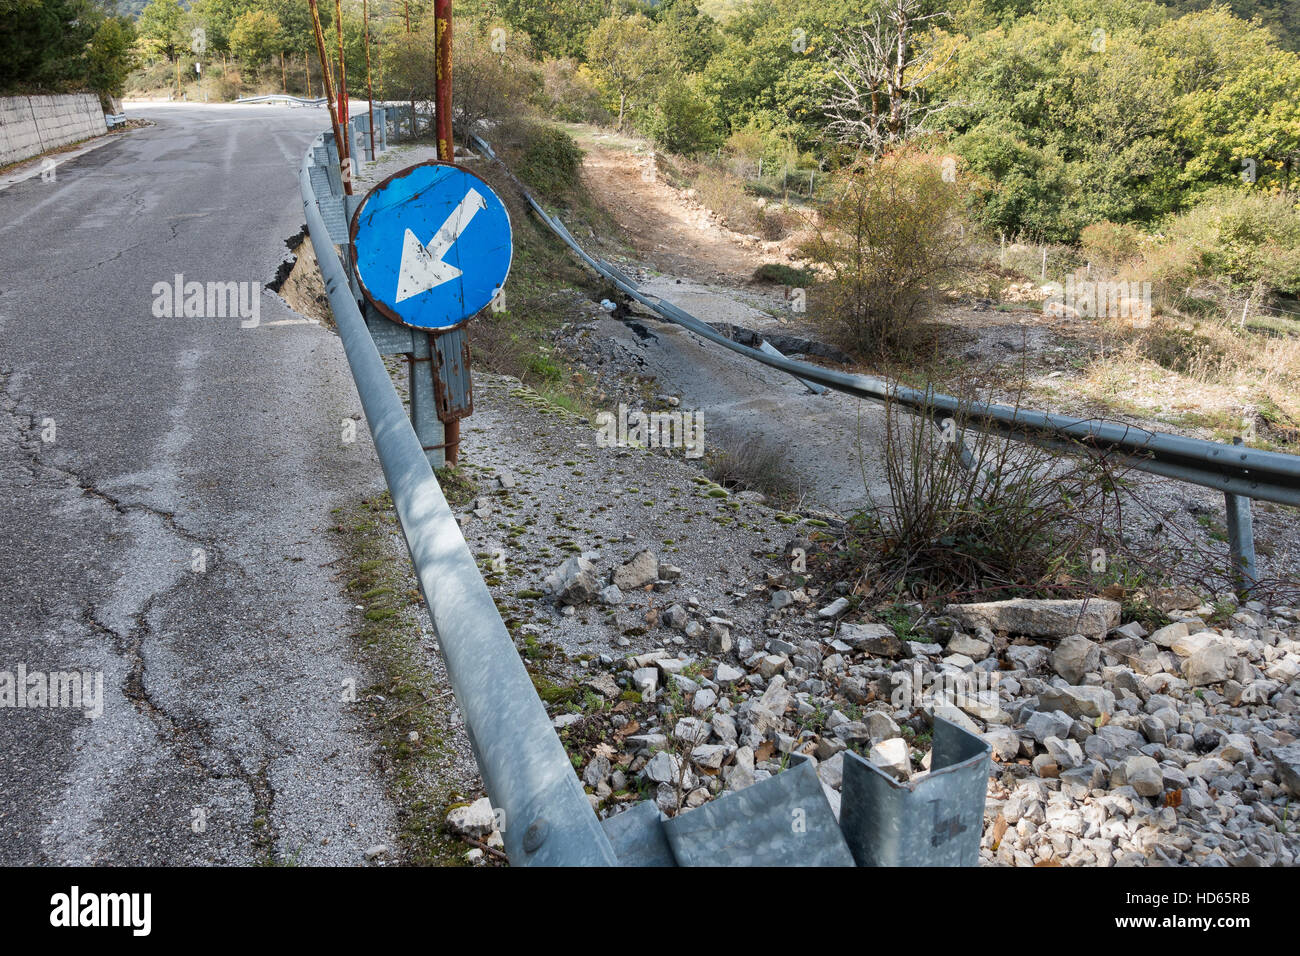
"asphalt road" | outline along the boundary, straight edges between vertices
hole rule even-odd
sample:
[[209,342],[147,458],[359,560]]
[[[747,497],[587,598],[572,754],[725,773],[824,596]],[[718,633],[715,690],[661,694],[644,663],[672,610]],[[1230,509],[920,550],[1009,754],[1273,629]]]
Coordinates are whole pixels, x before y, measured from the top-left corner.
[[367,686],[347,644],[359,613],[343,596],[330,540],[331,508],[383,485],[363,420],[346,444],[342,422],[361,412],[341,348],[333,334],[297,318],[272,292],[259,292],[260,325],[244,329],[240,317],[157,317],[154,285],[175,281],[267,283],[285,256],[284,240],[303,226],[296,171],[308,139],[329,124],[324,111],[279,107],[160,106],[127,111],[157,123],[59,166],[52,182],[34,178],[0,191],[0,704],[4,704],[4,671],[103,673],[102,717],[69,707],[0,707],[0,864],[235,864],[291,860],[306,864],[361,864],[365,848],[392,840],[393,810],[371,765],[374,743],[344,699],[347,681]]

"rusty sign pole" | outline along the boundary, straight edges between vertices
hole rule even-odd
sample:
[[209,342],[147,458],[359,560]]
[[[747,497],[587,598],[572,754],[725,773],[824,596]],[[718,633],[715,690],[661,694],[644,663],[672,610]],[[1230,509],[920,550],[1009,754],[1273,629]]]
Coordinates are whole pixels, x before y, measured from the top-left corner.
[[[350,134],[348,126],[348,110],[344,45],[344,39],[341,0],[335,0],[336,14],[336,29],[338,41],[339,71],[338,80],[339,112],[339,120],[343,135],[343,151],[341,157],[351,158],[350,143]],[[347,194],[352,194],[351,181],[351,175],[344,177]]]
[[[328,56],[318,9],[317,0],[308,0],[313,22],[314,32],[322,73],[322,83],[324,87],[326,100],[330,115],[333,134],[341,164],[347,156],[345,145],[340,128],[328,65]],[[350,177],[344,177],[344,183],[347,193],[351,193]]]
[[370,144],[370,155],[372,161],[377,159],[375,143],[373,97],[373,87],[371,69],[369,24],[368,23],[368,0],[363,0],[364,39],[366,56],[368,107],[368,124]]
[[[444,439],[446,463],[454,468],[458,463],[460,434],[459,419],[472,409],[472,398],[468,386],[463,397],[452,394],[449,379],[461,379],[469,386],[469,343],[467,330],[462,328],[448,333],[430,334],[431,364],[439,415],[445,426]],[[435,119],[438,160],[454,164],[454,143],[452,137],[452,23],[451,0],[434,0],[436,34]]]
[[452,139],[452,35],[451,0],[435,0],[436,40],[436,121],[438,158],[443,162],[454,163],[454,145]]

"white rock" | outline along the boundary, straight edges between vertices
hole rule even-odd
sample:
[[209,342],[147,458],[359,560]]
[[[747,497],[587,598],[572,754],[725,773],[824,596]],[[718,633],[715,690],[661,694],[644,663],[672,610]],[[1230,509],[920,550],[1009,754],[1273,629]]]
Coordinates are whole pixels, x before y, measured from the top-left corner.
[[1058,643],[1052,655],[1052,666],[1057,673],[1072,685],[1078,685],[1086,674],[1099,669],[1101,661],[1101,647],[1078,633],[1066,637]]
[[1175,622],[1159,629],[1151,634],[1149,640],[1159,646],[1167,648],[1171,646],[1174,641],[1187,636],[1189,632],[1186,624],[1182,622]]
[[1151,797],[1160,794],[1163,790],[1163,777],[1159,764],[1151,757],[1144,755],[1128,757],[1123,766],[1125,782],[1141,796]]
[[446,817],[446,822],[450,831],[456,835],[477,838],[485,837],[495,829],[496,821],[490,799],[483,797],[466,806],[456,807],[449,811]]
[[581,556],[574,556],[568,559],[544,579],[543,586],[560,604],[570,606],[587,602],[593,599],[600,589],[595,574],[595,568],[591,561]]
[[1049,600],[1015,599],[1007,601],[949,605],[944,608],[944,615],[952,618],[967,628],[985,626],[994,631],[1037,637],[1065,637],[1076,634],[1101,638],[1120,622],[1120,606],[1118,602],[1099,598],[1085,600]]
[[879,768],[899,780],[908,780],[911,773],[910,753],[907,743],[901,738],[892,738],[873,745],[869,753],[868,759]]
[[715,671],[714,680],[721,684],[731,683],[741,679],[745,676],[745,672],[742,670],[724,662],[725,663],[719,663]]
[[656,698],[658,683],[658,669],[654,667],[642,667],[634,670],[632,674],[632,679],[635,689],[639,691],[643,702],[653,702]]
[[1217,638],[1192,652],[1182,663],[1182,674],[1193,687],[1223,682],[1233,675],[1236,665],[1236,655],[1222,638]]
[[985,659],[991,651],[991,644],[977,639],[963,633],[957,633],[949,641],[946,648],[950,653],[963,655],[975,662]]
[[611,582],[624,591],[636,590],[657,581],[659,576],[659,562],[657,556],[649,550],[642,550],[636,554],[627,562],[614,570]]
[[819,610],[818,614],[821,619],[834,619],[843,613],[848,609],[850,602],[846,597],[839,597],[830,604]]
[[660,751],[654,755],[642,770],[643,776],[650,781],[661,784],[676,784],[681,777],[681,761],[676,756],[665,751]]

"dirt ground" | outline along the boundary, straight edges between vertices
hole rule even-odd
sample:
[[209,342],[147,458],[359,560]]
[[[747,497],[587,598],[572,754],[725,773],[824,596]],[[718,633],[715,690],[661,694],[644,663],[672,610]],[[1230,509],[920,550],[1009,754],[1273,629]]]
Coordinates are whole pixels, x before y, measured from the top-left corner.
[[582,139],[587,153],[582,173],[588,191],[606,207],[625,234],[630,244],[660,271],[706,283],[717,282],[747,283],[760,265],[777,260],[727,228],[708,208],[663,180],[655,168],[652,152],[612,135],[598,133]]

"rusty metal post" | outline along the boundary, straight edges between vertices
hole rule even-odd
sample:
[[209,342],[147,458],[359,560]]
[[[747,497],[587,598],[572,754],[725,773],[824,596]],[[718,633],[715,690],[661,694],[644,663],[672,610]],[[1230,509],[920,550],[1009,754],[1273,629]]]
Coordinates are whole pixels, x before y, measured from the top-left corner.
[[[452,127],[452,23],[451,0],[435,0],[434,6],[436,34],[435,119],[438,160],[454,164],[454,146]],[[452,467],[457,466],[460,436],[459,417],[444,418],[446,462]],[[434,354],[438,354],[437,336],[431,335],[431,347]],[[446,387],[435,377],[435,388],[441,393]],[[438,362],[433,362],[434,374],[438,375]],[[468,377],[468,361],[464,372]],[[466,343],[466,357],[469,350]]]
[[373,91],[370,51],[370,39],[368,19],[368,0],[363,0],[364,39],[366,56],[369,125],[370,151],[372,161],[377,158],[375,145]]
[[436,42],[436,72],[435,83],[436,133],[438,156],[440,160],[450,163],[454,162],[454,143],[452,137],[452,37],[451,0],[435,0]]
[[[341,0],[335,0],[336,12],[336,30],[338,42],[339,69],[338,84],[339,107],[338,111],[340,124],[343,130],[344,140],[342,144],[343,148],[341,155],[346,154],[350,159],[351,155],[350,144],[350,132],[348,128],[348,110],[344,48],[344,42]],[[345,177],[346,192],[351,195],[351,175]]]
[[[334,95],[328,67],[328,60],[317,0],[308,0],[312,16],[315,38],[322,71],[322,83],[325,89],[326,100],[330,115],[333,134],[340,159],[347,155],[334,100]],[[351,194],[350,177],[346,177],[344,183],[345,191]]]

